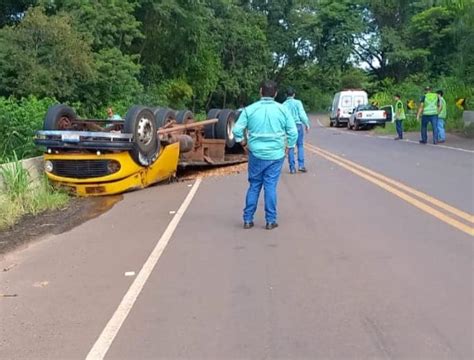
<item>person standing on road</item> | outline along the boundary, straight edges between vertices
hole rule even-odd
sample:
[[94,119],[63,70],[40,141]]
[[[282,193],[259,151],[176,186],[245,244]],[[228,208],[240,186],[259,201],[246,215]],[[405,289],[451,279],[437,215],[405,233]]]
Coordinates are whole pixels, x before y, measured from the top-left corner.
[[446,102],[444,98],[444,94],[442,90],[438,90],[437,92],[439,99],[438,121],[438,143],[444,143],[446,139],[445,134],[445,125],[447,114],[447,107]]
[[[259,197],[262,187],[264,191],[266,230],[277,228],[277,187],[285,155],[285,144],[292,152],[297,140],[298,134],[295,122],[284,106],[273,100],[277,94],[276,82],[266,81],[261,84],[260,92],[261,96],[260,100],[244,108],[233,130],[236,141],[245,146],[248,144],[248,177],[249,187],[247,192],[245,208],[243,212],[244,229],[251,229],[254,225],[254,215],[256,211]],[[244,140],[246,131],[248,139]]]
[[421,137],[420,144],[427,144],[427,129],[428,123],[431,123],[433,134],[433,144],[437,144],[438,140],[438,123],[437,125],[439,106],[439,102],[438,95],[432,91],[431,87],[425,87],[425,95],[421,98],[419,107],[417,115],[417,120],[419,120],[421,114]]
[[406,118],[404,106],[401,100],[401,96],[397,93],[395,96],[395,116],[396,130],[398,135],[399,136],[395,138],[395,140],[399,140],[403,139],[403,122]]
[[[298,171],[303,172],[307,172],[304,163],[304,132],[309,132],[309,120],[303,106],[302,101],[295,99],[295,90],[292,88],[288,88],[287,93],[287,99],[283,104],[288,111],[292,116],[296,124],[298,132],[298,137],[296,146],[298,155]],[[288,152],[289,169],[291,174],[296,174],[295,159],[295,153],[294,149],[290,149]]]

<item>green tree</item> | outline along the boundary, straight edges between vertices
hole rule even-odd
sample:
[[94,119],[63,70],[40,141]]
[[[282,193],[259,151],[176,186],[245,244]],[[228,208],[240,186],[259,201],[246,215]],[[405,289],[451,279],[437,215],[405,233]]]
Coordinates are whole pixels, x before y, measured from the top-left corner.
[[24,18],[19,24],[4,27],[0,31],[0,90],[3,95],[10,95],[25,96],[34,95],[40,97],[55,97],[61,100],[73,100],[78,98],[81,83],[93,77],[94,71],[92,52],[88,43],[72,26],[71,18],[67,15],[63,14],[47,17],[42,7],[28,9]]

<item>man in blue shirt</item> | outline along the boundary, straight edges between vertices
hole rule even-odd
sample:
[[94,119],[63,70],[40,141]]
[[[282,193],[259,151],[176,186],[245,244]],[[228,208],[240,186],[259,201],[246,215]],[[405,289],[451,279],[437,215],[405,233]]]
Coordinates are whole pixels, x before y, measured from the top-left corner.
[[[301,172],[305,172],[307,171],[304,164],[304,131],[309,132],[309,120],[304,109],[303,105],[301,101],[295,99],[295,91],[292,87],[287,90],[287,99],[283,104],[292,116],[296,124],[298,132],[297,146],[298,156],[298,170]],[[290,172],[292,174],[296,173],[295,162],[295,153],[292,148],[288,153],[288,157]]]
[[[286,144],[292,152],[298,136],[295,122],[285,108],[274,100],[277,93],[276,83],[272,81],[264,81],[260,89],[261,99],[243,109],[233,130],[236,141],[248,146],[249,153],[248,166],[248,176],[249,186],[246,197],[246,205],[243,213],[244,229],[251,229],[254,225],[253,220],[256,210],[261,189],[264,188],[266,229],[270,230],[278,226],[277,221],[277,187],[285,155]],[[247,139],[244,138],[247,131]]]

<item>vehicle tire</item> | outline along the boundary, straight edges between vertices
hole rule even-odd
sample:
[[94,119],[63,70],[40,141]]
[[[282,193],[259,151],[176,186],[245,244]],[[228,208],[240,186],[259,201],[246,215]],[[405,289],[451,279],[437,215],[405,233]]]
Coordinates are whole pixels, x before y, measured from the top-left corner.
[[332,127],[334,126],[333,120],[330,120],[330,122],[329,126]]
[[215,139],[221,139],[226,141],[226,147],[230,149],[234,147],[236,142],[234,135],[232,131],[235,125],[236,114],[234,110],[224,109],[219,113],[218,118],[219,121],[215,124]]
[[131,151],[132,157],[137,164],[144,166],[148,166],[154,162],[159,152],[160,144],[157,133],[157,127],[155,118],[152,110],[143,106],[134,106],[126,113],[124,128],[124,133],[133,134],[133,147]]
[[43,122],[43,130],[66,130],[71,129],[72,123],[77,117],[77,116],[73,109],[66,105],[59,104],[49,107]]
[[155,118],[156,128],[160,128],[172,121],[175,121],[176,119],[175,111],[172,110],[167,108],[161,108],[156,112],[154,116]]
[[336,119],[335,118],[334,127],[338,128],[340,125],[339,121],[340,120]]
[[[216,138],[215,131],[215,125],[217,124],[212,124],[210,125],[206,125],[204,128],[204,134],[205,138],[210,139],[214,139]],[[217,109],[213,108],[215,109],[210,109],[207,114],[207,119],[213,119],[218,118],[219,115],[222,110],[221,109]]]
[[350,120],[348,120],[347,124],[347,128],[348,130],[352,130],[352,127],[350,123]]
[[356,121],[354,121],[353,129],[356,131],[358,131],[360,128],[360,126],[358,122]]
[[380,126],[383,128],[387,127],[386,126],[386,123],[384,123]]
[[179,124],[188,124],[194,122],[194,113],[188,110],[181,110],[176,113],[176,122]]

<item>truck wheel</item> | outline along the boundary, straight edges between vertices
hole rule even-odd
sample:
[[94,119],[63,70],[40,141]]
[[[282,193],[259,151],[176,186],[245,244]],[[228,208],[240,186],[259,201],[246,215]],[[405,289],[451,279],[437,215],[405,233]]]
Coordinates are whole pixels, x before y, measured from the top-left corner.
[[360,126],[358,122],[356,121],[354,121],[353,129],[356,131],[358,131],[360,128]]
[[350,123],[350,120],[348,120],[347,125],[347,129],[350,130],[352,129],[352,127]]
[[334,126],[333,122],[334,121],[330,119],[330,123],[329,126],[332,127]]
[[228,109],[224,109],[219,113],[218,117],[218,121],[215,127],[215,131],[216,139],[222,139],[226,141],[226,147],[230,149],[230,148],[234,147],[235,143],[235,139],[234,135],[232,131],[234,127],[236,115],[235,111]]
[[174,111],[170,109],[166,108],[161,108],[156,112],[154,118],[155,118],[156,128],[160,128],[164,126],[170,122],[176,120],[176,116]]
[[194,122],[194,115],[191,111],[187,110],[181,110],[176,113],[176,122],[179,124],[188,124]]
[[339,125],[339,121],[340,120],[336,119],[335,118],[334,127],[338,128],[340,124]]
[[45,130],[66,130],[71,129],[72,123],[77,117],[77,116],[73,109],[67,106],[62,104],[57,104],[59,105],[54,105],[49,108],[44,119],[43,128]]
[[[214,139],[216,138],[215,131],[215,125],[217,124],[212,124],[204,127],[204,132],[205,138],[210,139]],[[207,114],[207,119],[213,119],[218,118],[219,115],[222,110],[221,109],[217,109],[213,108],[215,109],[210,109]]]
[[124,133],[133,134],[133,147],[131,151],[132,157],[137,164],[144,166],[148,166],[154,162],[159,151],[160,147],[160,143],[158,139],[156,123],[155,118],[151,109],[141,106],[134,106],[126,113],[124,128]]

